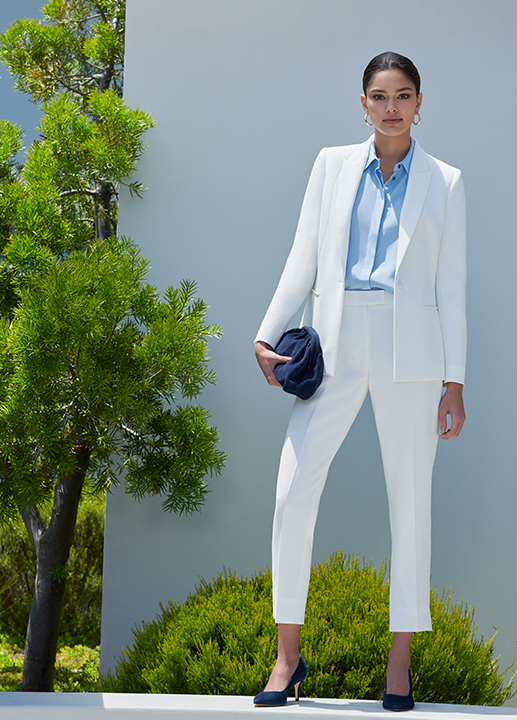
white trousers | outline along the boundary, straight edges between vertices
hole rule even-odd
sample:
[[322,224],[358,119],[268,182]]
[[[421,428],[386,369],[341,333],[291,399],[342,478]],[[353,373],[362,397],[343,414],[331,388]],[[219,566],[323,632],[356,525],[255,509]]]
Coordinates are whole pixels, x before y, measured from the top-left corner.
[[303,624],[310,573],[314,529],[321,495],[331,462],[349,430],[366,396],[370,392],[381,449],[388,496],[392,542],[390,592],[390,630],[395,631],[418,631],[431,629],[429,605],[430,583],[431,492],[432,472],[438,437],[438,408],[442,390],[442,381],[414,382],[393,382],[393,295],[384,291],[346,291],[337,370],[334,377],[326,376],[316,394],[307,401],[296,399],[281,456],[273,530],[273,612],[277,623]]

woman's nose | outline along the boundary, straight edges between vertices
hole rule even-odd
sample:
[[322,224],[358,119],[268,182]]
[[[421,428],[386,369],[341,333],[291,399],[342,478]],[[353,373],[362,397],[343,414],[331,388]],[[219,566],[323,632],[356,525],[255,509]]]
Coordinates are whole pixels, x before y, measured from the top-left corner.
[[389,100],[388,99],[386,108],[387,112],[391,112],[392,113],[397,111],[397,106],[394,100]]

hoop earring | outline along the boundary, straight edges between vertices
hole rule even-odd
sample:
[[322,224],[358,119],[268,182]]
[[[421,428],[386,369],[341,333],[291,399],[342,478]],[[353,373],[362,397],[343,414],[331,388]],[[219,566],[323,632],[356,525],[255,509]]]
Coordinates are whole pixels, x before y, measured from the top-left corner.
[[[364,120],[368,127],[369,125],[369,127],[373,126],[373,121],[372,123],[371,119],[368,114],[365,114]],[[371,121],[368,121],[369,120]]]
[[[413,121],[412,121],[415,126],[421,123],[421,117],[419,113],[416,113],[416,114],[413,119]],[[418,117],[418,119],[415,123],[415,117]]]

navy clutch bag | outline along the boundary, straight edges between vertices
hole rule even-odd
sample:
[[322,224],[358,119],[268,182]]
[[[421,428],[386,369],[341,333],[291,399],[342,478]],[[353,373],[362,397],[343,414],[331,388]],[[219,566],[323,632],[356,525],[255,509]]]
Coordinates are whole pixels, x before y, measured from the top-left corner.
[[284,333],[274,350],[278,354],[291,357],[290,361],[284,364],[278,363],[273,370],[277,380],[282,386],[284,391],[297,396],[304,400],[310,398],[316,391],[322,382],[324,366],[322,352],[318,333],[311,327],[306,326],[299,328],[291,329]]

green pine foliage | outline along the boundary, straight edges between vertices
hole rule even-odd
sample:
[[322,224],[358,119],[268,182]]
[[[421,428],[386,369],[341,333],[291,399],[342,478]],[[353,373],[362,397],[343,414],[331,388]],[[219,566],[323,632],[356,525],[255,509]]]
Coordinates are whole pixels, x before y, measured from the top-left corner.
[[[208,368],[208,339],[221,336],[219,328],[207,322],[207,305],[195,297],[196,285],[188,280],[160,295],[146,281],[147,264],[131,241],[116,237],[119,187],[126,183],[132,195],[140,196],[145,187],[131,178],[143,149],[143,136],[154,124],[148,113],[127,107],[122,98],[125,13],[125,0],[49,0],[42,9],[43,20],[19,19],[0,35],[0,58],[15,78],[15,87],[43,105],[39,139],[26,151],[23,165],[16,160],[24,138],[20,129],[7,121],[0,122],[0,525],[21,516],[37,556],[34,594],[27,631],[22,689],[34,691],[51,691],[64,588],[71,580],[70,549],[83,486],[100,495],[124,477],[127,491],[139,499],[148,494],[163,496],[163,509],[180,513],[199,509],[207,493],[206,476],[219,473],[225,460],[207,410],[192,402],[208,383],[215,383],[215,374]],[[40,514],[51,506],[50,518]]]
[[0,319],[0,447],[11,465],[1,484],[0,519],[16,515],[16,506],[42,505],[52,499],[55,478],[70,476],[76,466],[78,444],[89,449],[89,472],[97,491],[118,483],[124,473],[127,491],[140,498],[147,494],[163,494],[165,509],[189,513],[199,508],[207,494],[206,475],[220,472],[226,456],[218,447],[218,431],[209,425],[209,412],[201,407],[180,402],[195,398],[208,383],[215,383],[215,373],[208,367],[207,338],[220,337],[220,327],[206,323],[207,304],[195,297],[195,283],[185,281],[180,288],[168,288],[163,298],[145,280],[148,264],[129,240],[109,238],[91,248],[54,261],[47,272],[35,274],[21,289],[21,302],[11,321]]
[[[102,572],[105,502],[104,497],[96,497],[86,491],[80,504],[74,538],[66,568],[67,580],[59,640],[59,646],[83,645],[93,649],[100,644],[102,588]],[[17,518],[10,525],[0,527],[0,630],[9,638],[11,643],[22,647],[27,626],[34,587],[35,569],[35,552],[21,519]],[[51,508],[47,506],[42,513],[43,522],[48,523]]]
[[[115,675],[110,673],[100,682],[103,690],[114,692],[254,695],[264,687],[276,657],[276,630],[271,614],[271,573],[260,570],[250,579],[237,577],[231,573],[222,573],[209,583],[201,580],[196,592],[182,605],[172,601],[154,621],[136,627],[132,646],[125,648],[116,665]],[[313,568],[305,624],[302,629],[301,650],[308,664],[309,674],[302,686],[302,695],[309,697],[381,699],[384,689],[384,676],[391,636],[388,630],[389,587],[386,581],[387,563],[377,570],[357,557],[346,556],[340,551]],[[431,608],[434,631],[415,634],[412,651],[412,669],[416,701],[484,705],[500,705],[513,694],[493,656],[493,640],[477,639],[472,610],[453,599],[450,592],[432,593]]]
[[86,100],[93,89],[98,87],[101,76],[110,68],[110,80],[115,90],[121,95],[122,87],[124,49],[125,0],[51,0],[42,7],[43,22],[27,18],[19,19],[4,32],[0,58],[9,68],[15,79],[15,88],[28,94],[34,102],[46,101],[56,94],[68,92]]
[[[95,92],[87,100],[88,115],[83,112],[81,102],[75,98],[59,96],[44,104],[44,115],[39,128],[43,138],[29,148],[23,168],[17,168],[13,159],[22,142],[21,130],[5,120],[0,127],[0,250],[2,261],[0,279],[0,311],[2,315],[11,316],[27,278],[50,267],[55,256],[65,257],[70,251],[87,247],[95,238],[95,215],[100,212],[95,189],[100,183],[108,184],[114,194],[117,186],[135,170],[136,163],[143,151],[143,135],[153,124],[149,115],[141,111],[128,109],[112,89],[101,93]],[[113,203],[111,222],[116,227],[116,207]],[[132,188],[138,193],[142,188],[138,183]]]

